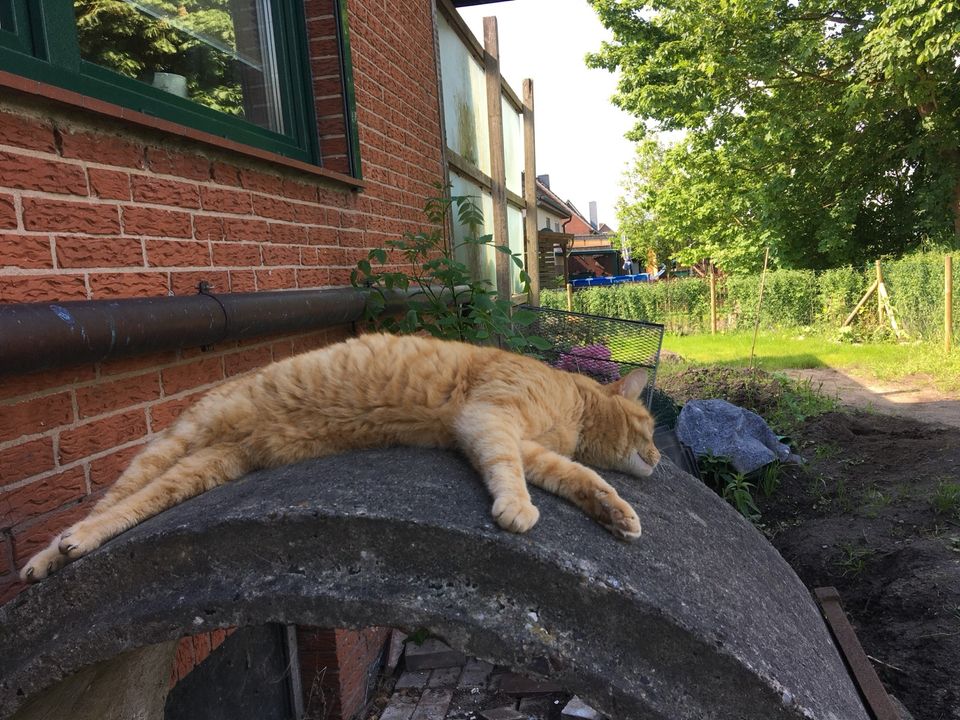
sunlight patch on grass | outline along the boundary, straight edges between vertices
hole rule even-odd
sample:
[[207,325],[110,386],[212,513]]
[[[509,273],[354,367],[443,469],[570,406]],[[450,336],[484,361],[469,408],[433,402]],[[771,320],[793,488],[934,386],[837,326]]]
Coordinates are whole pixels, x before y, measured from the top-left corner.
[[[827,367],[851,371],[880,380],[898,380],[919,375],[929,377],[933,385],[943,391],[960,391],[960,348],[948,355],[940,345],[930,343],[902,344],[866,343],[862,344],[840,343],[821,336],[790,332],[761,332],[757,338],[755,366],[769,372],[787,369],[801,369]],[[664,336],[663,348],[678,354],[693,364],[718,364],[736,367],[748,367],[753,336],[751,331],[712,335]]]

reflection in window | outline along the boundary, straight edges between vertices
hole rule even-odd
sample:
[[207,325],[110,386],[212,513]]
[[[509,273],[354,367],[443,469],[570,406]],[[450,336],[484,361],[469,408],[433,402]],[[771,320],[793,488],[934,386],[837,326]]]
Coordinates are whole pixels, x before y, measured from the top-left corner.
[[85,60],[226,114],[242,117],[266,129],[283,132],[282,114],[270,0],[180,0],[173,2],[162,0],[74,0],[81,58]]

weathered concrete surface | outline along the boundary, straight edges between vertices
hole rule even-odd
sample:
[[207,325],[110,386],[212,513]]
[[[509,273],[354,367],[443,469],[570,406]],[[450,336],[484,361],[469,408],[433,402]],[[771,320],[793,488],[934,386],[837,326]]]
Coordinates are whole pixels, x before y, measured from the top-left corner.
[[166,699],[170,689],[170,673],[177,645],[174,640],[122,653],[114,658],[87,667],[44,692],[35,695],[16,714],[14,720],[158,720],[163,718]]
[[815,607],[801,582],[759,533],[704,486],[666,462],[642,482],[607,472],[609,479],[639,511],[645,533],[635,544],[620,543],[577,509],[550,494],[533,491],[542,519],[530,533],[520,536],[501,531],[489,518],[489,498],[477,476],[456,453],[399,447],[324,459],[253,474],[195,499],[142,524],[0,608],[0,718],[66,675],[127,650],[218,627],[277,622],[333,627],[388,625],[411,629],[425,627],[471,655],[529,673],[546,675],[606,714],[624,720],[775,720],[780,719],[863,720],[867,718]]

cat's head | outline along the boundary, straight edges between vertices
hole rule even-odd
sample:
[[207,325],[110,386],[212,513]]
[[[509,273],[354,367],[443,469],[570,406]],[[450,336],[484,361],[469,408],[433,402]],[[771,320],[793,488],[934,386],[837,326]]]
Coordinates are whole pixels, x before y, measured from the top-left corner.
[[653,417],[639,399],[647,385],[648,377],[647,370],[640,368],[613,383],[602,386],[602,391],[609,396],[609,412],[602,413],[602,417],[593,418],[592,438],[582,445],[578,453],[582,459],[588,463],[640,477],[650,476],[660,459],[660,454],[653,442],[654,424]]

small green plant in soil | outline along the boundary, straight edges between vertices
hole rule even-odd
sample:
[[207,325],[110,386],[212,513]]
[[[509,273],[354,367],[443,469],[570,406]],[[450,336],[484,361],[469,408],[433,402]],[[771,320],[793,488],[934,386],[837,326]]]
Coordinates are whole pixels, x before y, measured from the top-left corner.
[[749,476],[735,470],[731,464],[729,458],[709,454],[698,458],[698,467],[704,483],[734,507],[746,518],[752,522],[757,522],[760,518],[760,512],[755,502],[753,494],[759,484],[765,495],[776,481],[776,470],[766,473],[762,470]]
[[840,545],[840,556],[835,563],[844,577],[860,575],[864,570],[868,561],[876,552],[868,548],[857,547],[851,543],[845,543]]
[[960,483],[947,481],[941,481],[938,485],[937,489],[932,499],[932,504],[935,510],[938,514],[952,516],[960,518]]
[[[481,344],[501,343],[514,350],[550,348],[549,342],[523,331],[537,318],[531,311],[515,309],[509,295],[500,298],[490,280],[473,276],[469,267],[456,258],[472,248],[487,246],[507,255],[517,267],[524,291],[529,293],[529,277],[524,269],[523,258],[504,245],[495,245],[491,235],[478,235],[477,231],[483,224],[482,211],[474,198],[467,196],[449,196],[440,185],[438,196],[429,199],[423,211],[431,227],[418,233],[406,232],[401,238],[387,240],[384,248],[372,248],[351,273],[353,287],[365,287],[372,290],[367,306],[367,317],[378,329],[404,334],[425,331],[435,337]],[[385,313],[389,295],[396,292],[408,293],[404,309],[400,314]],[[467,229],[464,239],[457,242],[449,231],[453,213],[457,223]],[[401,263],[398,269],[385,269],[388,262]]]

